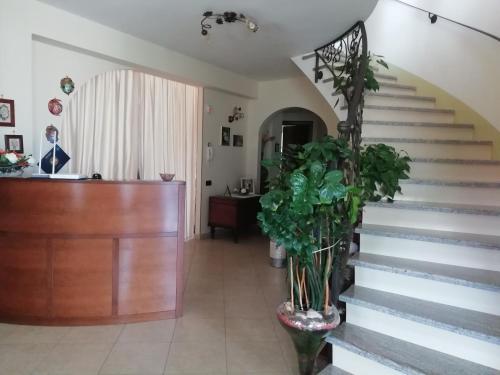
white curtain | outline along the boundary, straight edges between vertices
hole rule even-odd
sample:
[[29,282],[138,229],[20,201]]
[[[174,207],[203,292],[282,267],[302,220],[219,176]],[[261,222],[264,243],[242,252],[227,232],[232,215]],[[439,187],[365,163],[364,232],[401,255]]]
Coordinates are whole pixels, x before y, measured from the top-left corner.
[[69,167],[72,173],[82,173],[90,176],[94,173],[100,173],[104,179],[117,180],[127,180],[139,178],[143,180],[158,180],[160,172],[175,173],[175,180],[186,180],[186,238],[192,237],[196,218],[197,182],[198,167],[197,158],[199,130],[201,126],[201,109],[202,92],[201,88],[130,70],[123,70],[105,73],[92,79],[76,90],[66,108],[61,129],[61,144],[71,157]]

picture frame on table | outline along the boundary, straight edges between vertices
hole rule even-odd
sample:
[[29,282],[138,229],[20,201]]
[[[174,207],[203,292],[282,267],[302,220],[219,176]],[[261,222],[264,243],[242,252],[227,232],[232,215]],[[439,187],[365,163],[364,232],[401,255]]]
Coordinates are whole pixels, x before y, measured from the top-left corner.
[[10,127],[14,127],[15,125],[15,109],[14,100],[8,99],[0,98],[0,126]]
[[22,135],[4,135],[5,145],[5,150],[8,151],[13,151],[17,153],[23,154],[24,152],[23,137]]
[[247,194],[254,194],[255,192],[254,183],[254,179],[252,178],[244,177],[240,179],[240,190],[243,189],[245,189]]
[[221,145],[224,146],[230,146],[231,144],[231,128],[229,127],[221,126]]

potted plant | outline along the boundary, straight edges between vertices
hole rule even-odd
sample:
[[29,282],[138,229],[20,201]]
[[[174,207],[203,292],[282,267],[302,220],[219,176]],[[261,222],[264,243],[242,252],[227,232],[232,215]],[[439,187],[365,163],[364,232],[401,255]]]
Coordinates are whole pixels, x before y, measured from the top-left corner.
[[335,305],[340,291],[332,292],[331,273],[342,275],[345,265],[340,256],[351,241],[353,225],[357,222],[359,213],[366,200],[377,200],[387,196],[392,198],[395,192],[400,190],[398,180],[407,177],[409,158],[396,152],[392,147],[384,145],[371,145],[361,150],[361,177],[357,183],[349,183],[343,167],[354,160],[354,155],[347,140],[327,136],[320,140],[292,148],[284,152],[280,160],[263,162],[266,168],[278,168],[278,174],[269,183],[269,191],[260,199],[262,210],[257,216],[263,231],[286,249],[289,292],[288,300],[279,306],[277,312],[279,321],[291,335],[298,353],[300,374],[312,374],[316,357],[324,344],[324,337],[341,322],[339,313]]
[[24,169],[25,168],[31,165],[35,162],[31,155],[26,156],[16,152],[12,151],[6,151],[0,149],[0,176],[14,176],[22,174]]

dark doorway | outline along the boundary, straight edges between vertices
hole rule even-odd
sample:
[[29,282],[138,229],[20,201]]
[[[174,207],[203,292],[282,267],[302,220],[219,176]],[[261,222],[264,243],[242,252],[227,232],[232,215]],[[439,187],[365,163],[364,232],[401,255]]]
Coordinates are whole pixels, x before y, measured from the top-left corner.
[[313,129],[313,121],[283,121],[282,130],[282,149],[283,149],[290,145],[303,145],[312,141]]

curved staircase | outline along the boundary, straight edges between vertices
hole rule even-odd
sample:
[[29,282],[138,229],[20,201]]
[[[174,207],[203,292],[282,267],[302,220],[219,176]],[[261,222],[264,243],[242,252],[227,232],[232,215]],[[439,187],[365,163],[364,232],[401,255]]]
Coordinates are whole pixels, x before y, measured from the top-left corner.
[[[419,96],[417,88],[400,82],[390,71],[376,71],[376,77],[380,84],[380,92],[365,94],[363,143],[385,143],[407,152],[412,158],[411,179],[401,182],[403,194],[395,197],[394,203],[370,203],[364,208],[363,225],[358,230],[361,239],[360,252],[349,260],[355,271],[355,283],[340,298],[347,304],[347,321],[326,340],[333,346],[333,364],[321,374],[390,375],[394,374],[473,375],[500,374],[500,161],[492,160],[492,142],[474,138],[474,124],[455,124],[453,109],[436,108],[436,98]],[[302,71],[313,81],[314,55],[309,54],[292,59]],[[338,98],[332,96],[332,79],[326,78],[316,85],[333,107]],[[345,117],[345,108],[340,105],[334,109],[340,119]]]

